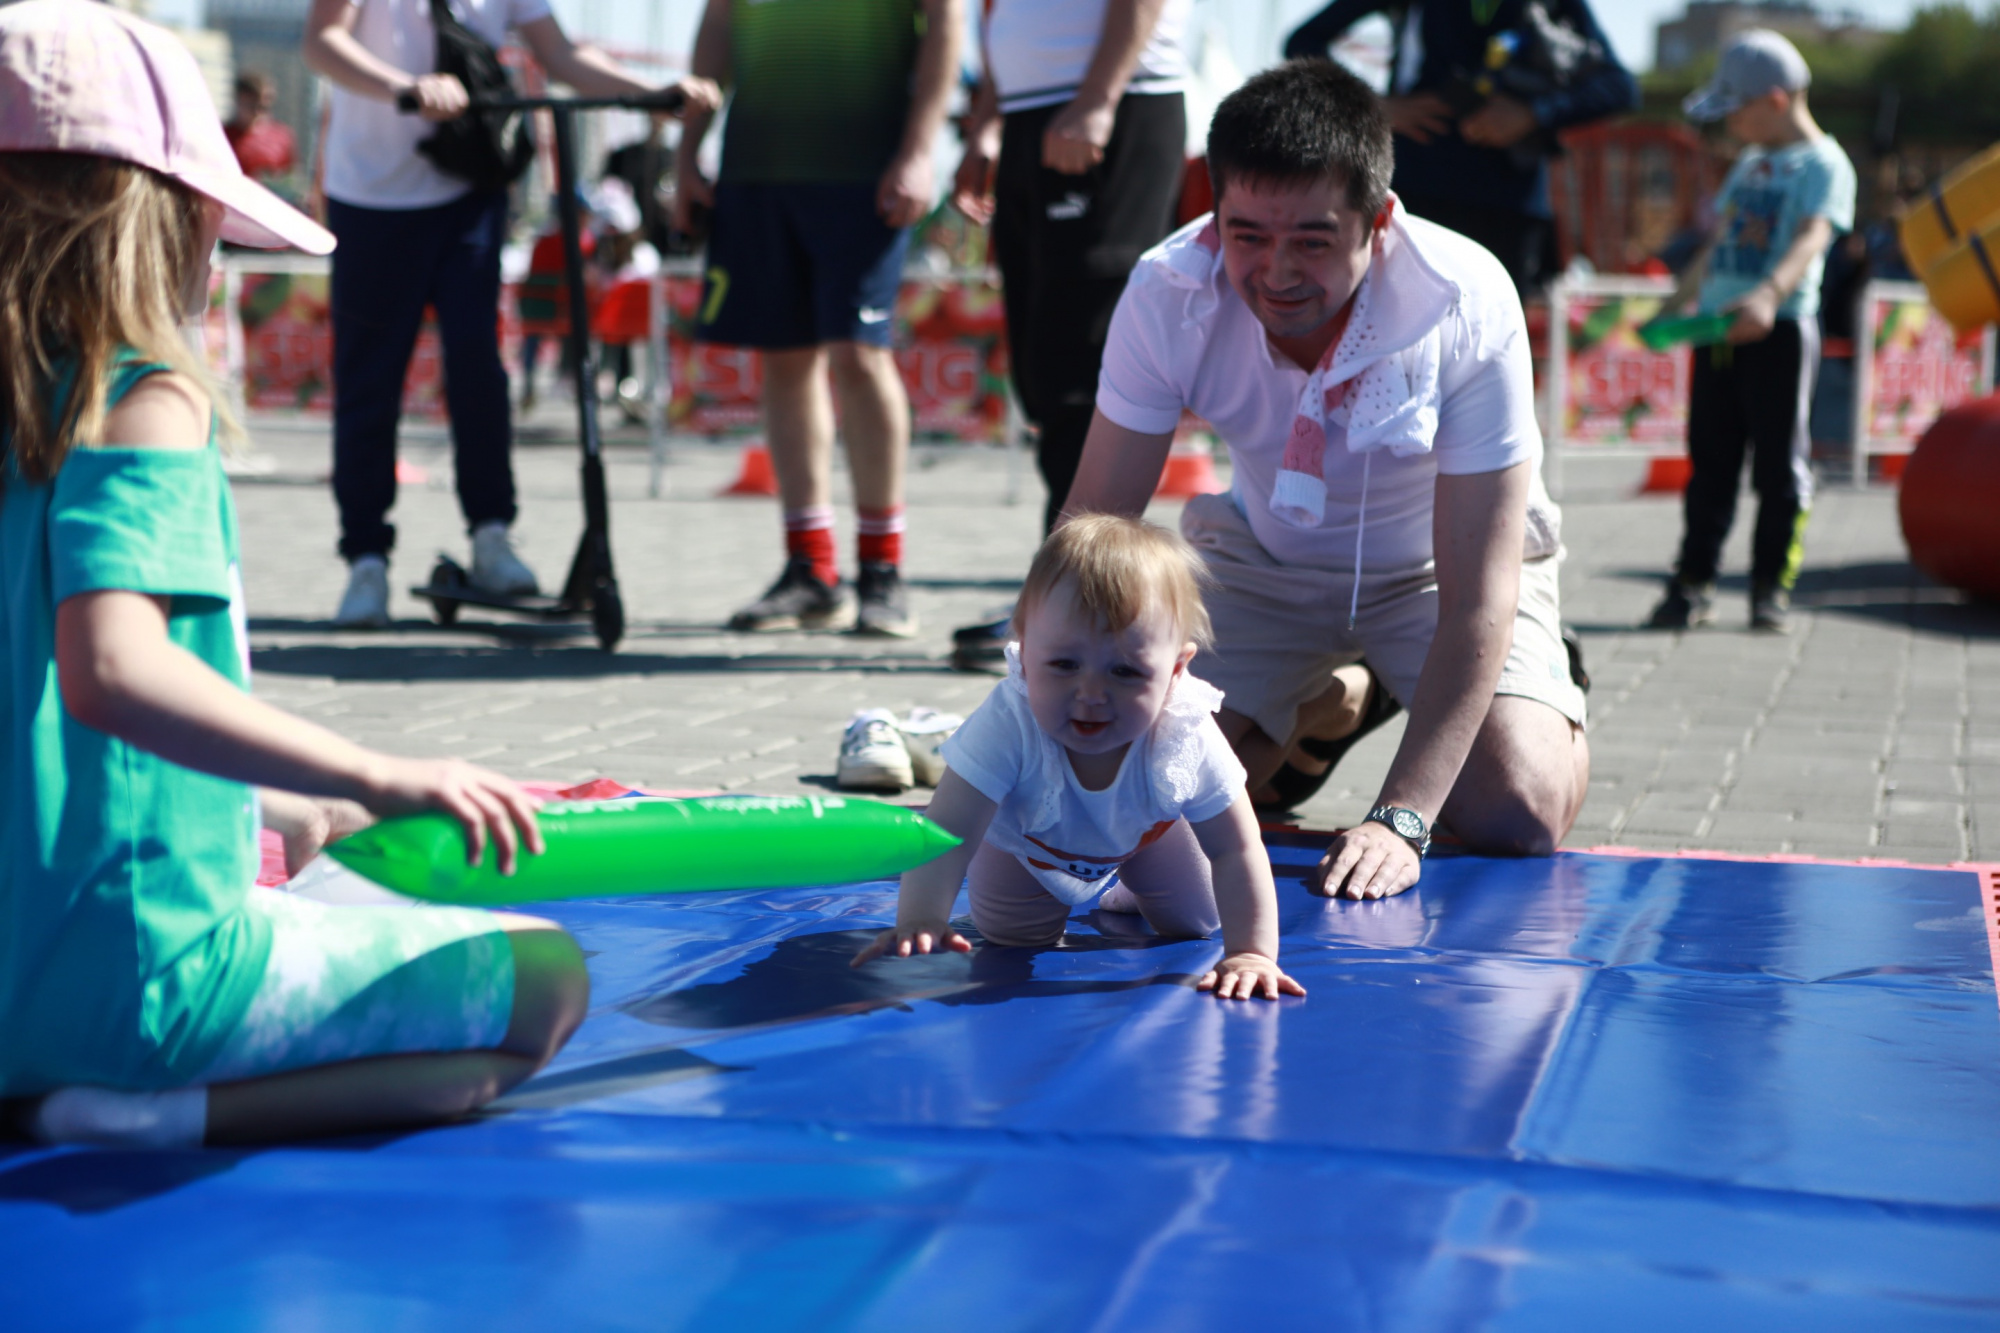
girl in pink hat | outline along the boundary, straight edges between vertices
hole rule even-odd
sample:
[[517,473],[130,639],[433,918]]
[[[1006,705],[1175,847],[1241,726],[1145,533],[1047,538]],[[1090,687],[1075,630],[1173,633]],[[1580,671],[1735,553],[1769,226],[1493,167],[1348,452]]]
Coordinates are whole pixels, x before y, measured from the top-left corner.
[[504,867],[539,846],[533,797],[505,778],[459,761],[414,761],[370,752],[252,698],[234,513],[215,442],[221,403],[180,338],[180,322],[202,303],[215,240],[328,252],[333,238],[240,173],[192,57],[166,32],[103,5],[34,0],[0,8],[0,646],[8,694],[0,726],[0,1111],[41,1140],[184,1146],[332,1133],[459,1116],[531,1075],[581,1021],[589,988],[577,945],[550,921],[455,908],[331,906],[256,887],[258,820],[283,832],[290,865],[379,814],[436,808],[462,821],[475,858],[490,839]]

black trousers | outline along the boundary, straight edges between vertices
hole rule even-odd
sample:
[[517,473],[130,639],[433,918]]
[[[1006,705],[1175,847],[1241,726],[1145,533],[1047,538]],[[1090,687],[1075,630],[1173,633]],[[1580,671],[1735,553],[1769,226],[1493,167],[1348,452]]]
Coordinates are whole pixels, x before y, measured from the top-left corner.
[[1481,245],[1502,262],[1524,300],[1555,276],[1558,266],[1552,221],[1513,211],[1418,194],[1398,192],[1406,211],[1466,236]]
[[1688,438],[1692,474],[1684,496],[1685,532],[1676,573],[1687,584],[1707,584],[1715,579],[1722,547],[1733,523],[1746,452],[1750,454],[1752,484],[1758,497],[1751,575],[1753,588],[1791,588],[1801,559],[1804,522],[1811,500],[1809,409],[1819,360],[1819,338],[1816,321],[1781,320],[1766,338],[1753,344],[1714,344],[1694,351]]
[[1130,95],[1121,100],[1103,162],[1084,175],[1066,175],[1041,166],[1042,135],[1061,105],[1006,115],[997,174],[993,243],[1002,278],[1012,374],[1026,417],[1040,428],[1038,466],[1049,492],[1044,527],[1053,525],[1073,481],[1093,412],[1100,364],[1112,314],[1137,258],[1171,232],[1178,203],[1187,132],[1182,94]]

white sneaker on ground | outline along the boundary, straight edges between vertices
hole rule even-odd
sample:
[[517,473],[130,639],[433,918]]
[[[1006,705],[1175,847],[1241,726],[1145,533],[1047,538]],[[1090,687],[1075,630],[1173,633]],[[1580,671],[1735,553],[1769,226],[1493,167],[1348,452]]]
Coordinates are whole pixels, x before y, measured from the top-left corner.
[[384,557],[377,555],[360,556],[352,562],[348,583],[334,617],[335,625],[346,628],[380,628],[390,624],[389,609],[388,564]]
[[836,785],[845,790],[885,790],[899,792],[914,785],[910,755],[893,715],[886,710],[877,708],[857,712],[844,733],[837,766]]
[[947,766],[939,748],[965,720],[961,715],[941,712],[930,707],[916,707],[898,725],[905,742],[915,784],[934,788],[941,779]]
[[1133,914],[1141,914],[1141,908],[1135,894],[1121,881],[1114,884],[1103,893],[1097,904],[1097,910]]
[[470,581],[479,589],[502,595],[536,594],[539,587],[536,575],[519,557],[514,548],[508,526],[496,520],[481,524],[472,531],[472,565],[469,575]]

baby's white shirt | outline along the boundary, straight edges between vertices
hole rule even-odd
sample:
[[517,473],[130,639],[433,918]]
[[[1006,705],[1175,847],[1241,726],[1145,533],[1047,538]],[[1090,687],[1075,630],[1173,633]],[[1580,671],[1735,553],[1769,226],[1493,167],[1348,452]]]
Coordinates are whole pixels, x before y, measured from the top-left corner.
[[1130,746],[1112,783],[1102,791],[1086,791],[1076,777],[1064,747],[1040,728],[1031,712],[1016,643],[1007,649],[1008,674],[940,750],[950,769],[999,806],[985,836],[988,843],[1018,858],[1051,894],[1072,906],[1089,902],[1112,883],[1120,866],[1183,817],[1196,824],[1220,815],[1246,790],[1246,773],[1214,720],[1224,695],[1213,685],[1182,671],[1153,727]]

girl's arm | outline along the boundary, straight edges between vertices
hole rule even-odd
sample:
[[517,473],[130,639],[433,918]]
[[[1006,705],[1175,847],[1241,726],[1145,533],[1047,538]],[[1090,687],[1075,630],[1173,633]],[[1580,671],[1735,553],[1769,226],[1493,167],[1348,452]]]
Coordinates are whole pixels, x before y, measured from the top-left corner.
[[926,813],[931,820],[962,840],[958,847],[902,875],[896,926],[883,931],[851,961],[857,967],[887,953],[900,957],[946,950],[969,952],[972,944],[949,926],[950,911],[973,856],[982,841],[998,805],[948,768]]
[[82,723],[187,768],[238,781],[313,795],[351,799],[380,815],[435,808],[455,816],[466,828],[469,860],[477,862],[489,834],[498,848],[501,873],[511,873],[520,833],[536,853],[543,849],[533,814],[540,801],[503,777],[458,760],[419,761],[378,754],[255,699],[169,639],[166,598],[108,589],[68,597],[57,609],[56,652],[58,680],[66,712]]
[[1277,966],[1278,936],[1276,893],[1268,859],[1247,792],[1241,793],[1224,813],[1190,827],[1211,863],[1215,897],[1222,924],[1225,956],[1198,984],[1198,990],[1212,990],[1220,998],[1278,998],[1284,994],[1305,996],[1306,990]]
[[287,873],[295,876],[330,843],[371,824],[375,818],[364,808],[354,801],[310,797],[276,788],[264,787],[259,790],[259,804],[263,827],[278,833],[282,839]]

